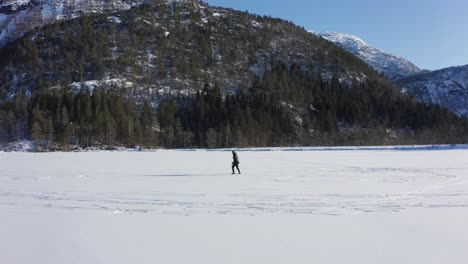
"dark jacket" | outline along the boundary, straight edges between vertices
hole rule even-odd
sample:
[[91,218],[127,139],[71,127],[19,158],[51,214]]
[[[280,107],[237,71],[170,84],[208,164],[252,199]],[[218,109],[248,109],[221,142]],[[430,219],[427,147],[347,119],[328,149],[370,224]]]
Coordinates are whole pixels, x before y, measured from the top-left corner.
[[237,165],[240,164],[237,153],[233,153],[233,165]]

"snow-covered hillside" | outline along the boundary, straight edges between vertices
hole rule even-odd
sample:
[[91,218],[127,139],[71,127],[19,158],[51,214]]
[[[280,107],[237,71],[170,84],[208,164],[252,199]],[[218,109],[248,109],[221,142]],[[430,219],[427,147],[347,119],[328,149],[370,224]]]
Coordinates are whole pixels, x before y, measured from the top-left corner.
[[382,73],[391,80],[396,80],[422,72],[419,68],[409,61],[403,58],[398,57],[392,54],[371,46],[358,37],[357,36],[341,33],[319,32],[311,32],[332,42],[350,52],[364,61],[377,71]]
[[0,249],[0,263],[28,264],[33,263],[61,264],[66,263],[120,264],[179,263],[253,263],[355,263],[364,264],[387,263],[464,263],[468,257],[468,169],[466,149],[423,151],[375,150],[348,151],[238,151],[243,175],[230,175],[231,152],[227,151],[94,152],[90,153],[0,153]]
[[[0,46],[1,46],[21,36],[28,31],[37,27],[60,20],[75,18],[83,14],[109,12],[111,12],[129,9],[134,6],[140,5],[151,0],[3,0],[0,4]],[[185,0],[167,0],[168,2],[181,1]]]
[[334,43],[355,55],[364,61],[377,71],[381,72],[390,79],[396,81],[403,93],[410,94],[420,101],[440,105],[449,109],[461,116],[468,116],[468,66],[456,67],[452,67],[432,72],[423,71],[409,61],[391,54],[369,45],[358,37],[352,35],[340,33],[334,33],[312,32]]
[[468,117],[468,65],[458,67],[453,67],[427,73],[417,75],[400,80],[399,83],[403,90],[404,91],[422,101],[441,105],[453,111],[459,115]]

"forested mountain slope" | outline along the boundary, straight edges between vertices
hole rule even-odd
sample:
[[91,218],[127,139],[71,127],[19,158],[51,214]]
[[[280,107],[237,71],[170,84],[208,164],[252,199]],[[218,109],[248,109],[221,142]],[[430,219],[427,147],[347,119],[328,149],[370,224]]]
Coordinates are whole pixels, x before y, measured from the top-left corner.
[[461,116],[468,117],[468,65],[465,66],[453,67],[443,69],[435,71],[416,75],[402,79],[397,84],[402,87],[403,91],[409,95],[413,96],[418,100],[424,102],[441,105],[451,110]]
[[425,106],[401,94],[392,84],[353,55],[325,40],[315,36],[287,21],[254,15],[223,8],[213,7],[198,2],[170,3],[163,1],[153,1],[127,11],[97,14],[59,22],[28,32],[25,36],[0,49],[0,62],[1,140],[5,142],[29,137],[40,143],[60,142],[61,147],[70,144],[89,145],[134,145],[176,147],[214,147],[292,145],[366,144],[457,142],[465,140],[466,121],[437,106]]
[[[0,3],[0,47],[20,37],[29,30],[51,23],[58,21],[71,19],[88,14],[94,14],[127,10],[152,0],[2,0]],[[188,0],[170,0],[171,2],[175,1],[184,2]]]
[[460,116],[468,117],[468,66],[455,67],[451,67],[435,71],[422,70],[409,61],[371,46],[358,37],[352,35],[341,33],[319,32],[311,32],[328,40],[329,40],[360,58],[375,70],[382,73],[397,84],[403,93],[412,96],[417,100],[429,104],[436,104],[449,109]]

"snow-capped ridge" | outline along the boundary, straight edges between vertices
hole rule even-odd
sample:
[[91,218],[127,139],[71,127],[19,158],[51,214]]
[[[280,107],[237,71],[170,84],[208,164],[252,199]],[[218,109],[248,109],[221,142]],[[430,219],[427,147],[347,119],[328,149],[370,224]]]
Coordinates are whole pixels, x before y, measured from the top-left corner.
[[396,56],[390,53],[374,47],[368,44],[363,40],[357,36],[343,33],[310,31],[311,33],[324,38],[343,48],[356,56],[365,62],[375,70],[382,73],[391,80],[397,80],[420,73],[423,71],[406,59]]
[[413,96],[419,101],[427,103],[440,105],[452,111],[458,115],[468,117],[468,65],[447,68],[431,72],[420,69],[408,60],[396,56],[390,53],[371,46],[359,37],[352,35],[343,33],[323,32],[317,32],[311,31],[315,35],[320,36],[332,42],[358,57],[370,66],[390,79],[396,82],[400,87],[402,93]]

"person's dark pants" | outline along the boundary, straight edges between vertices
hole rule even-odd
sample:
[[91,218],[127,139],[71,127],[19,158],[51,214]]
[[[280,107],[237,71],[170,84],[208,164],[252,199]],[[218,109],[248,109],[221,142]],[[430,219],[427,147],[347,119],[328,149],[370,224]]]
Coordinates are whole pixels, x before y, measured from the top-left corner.
[[235,174],[234,168],[237,168],[238,173],[240,174],[241,173],[239,168],[239,164],[237,164],[233,163],[232,166],[232,174]]

